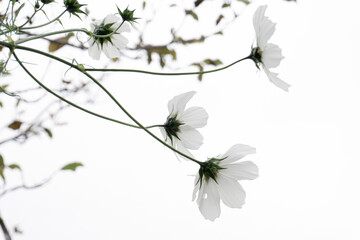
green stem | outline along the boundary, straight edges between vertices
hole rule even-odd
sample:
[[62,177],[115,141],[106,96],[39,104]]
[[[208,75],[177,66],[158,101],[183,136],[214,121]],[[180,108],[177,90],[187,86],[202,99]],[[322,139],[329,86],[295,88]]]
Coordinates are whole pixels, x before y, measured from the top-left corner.
[[15,58],[20,65],[24,70],[34,81],[48,92],[50,93],[59,99],[78,109],[87,113],[103,119],[118,123],[124,125],[135,128],[139,128],[140,127],[130,124],[114,119],[107,117],[91,111],[80,106],[68,100],[54,92],[38,80],[23,64],[19,59],[15,53],[14,51],[13,54]]
[[88,68],[83,69],[88,72],[94,71],[109,72],[130,72],[147,74],[156,75],[171,76],[190,75],[194,75],[211,73],[223,70],[228,68],[244,60],[249,59],[250,59],[250,56],[247,56],[247,57],[240,59],[234,62],[223,67],[211,70],[204,71],[190,72],[180,72],[176,73],[168,72],[157,72],[147,71],[135,69],[108,69]]
[[[134,118],[116,99],[107,89],[94,78],[89,74],[81,69],[81,68],[53,55],[40,51],[39,50],[21,46],[14,46],[8,43],[0,41],[0,45],[3,45],[11,48],[16,48],[33,52],[43,55],[63,63],[67,65],[72,67],[82,73],[89,78],[105,92],[115,103],[124,113],[142,129],[151,136],[159,142],[173,151],[182,156],[200,165],[203,163],[181,152],[165,142],[159,138],[150,131]],[[17,57],[16,58],[19,63],[23,68],[25,67]]]
[[[48,22],[37,26],[27,27],[21,29],[21,30],[25,30],[38,28],[43,27],[50,24],[59,19],[62,15],[66,13],[66,10],[62,12],[59,16]],[[23,24],[20,28],[24,26],[27,23]]]
[[84,29],[66,29],[64,30],[63,30],[52,32],[47,33],[34,36],[19,40],[14,43],[16,44],[20,44],[29,41],[41,38],[48,36],[59,34],[71,32],[83,32],[87,34],[89,34],[88,30]]

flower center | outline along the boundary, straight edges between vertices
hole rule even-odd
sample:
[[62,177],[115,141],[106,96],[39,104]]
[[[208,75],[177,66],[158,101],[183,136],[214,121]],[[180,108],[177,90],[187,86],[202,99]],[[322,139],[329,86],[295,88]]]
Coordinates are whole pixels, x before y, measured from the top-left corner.
[[219,170],[224,169],[217,164],[224,159],[211,158],[211,159],[207,161],[202,163],[199,170],[199,174],[200,188],[202,184],[203,179],[204,180],[207,182],[208,182],[210,178],[214,180],[217,184],[217,175],[219,171]]
[[254,48],[253,48],[251,52],[251,58],[257,65],[263,61],[261,61],[262,57],[262,50],[258,47]]
[[177,119],[176,120],[177,115],[176,115],[172,117],[168,117],[166,123],[164,124],[164,128],[167,134],[167,135],[170,139],[172,142],[172,137],[175,137],[180,140],[177,134],[180,130],[180,126],[184,124]]
[[94,40],[100,42],[100,43],[102,46],[104,42],[107,41],[111,42],[111,38],[109,37],[97,37],[100,36],[105,36],[112,33],[114,31],[109,28],[113,25],[113,23],[107,24],[102,23],[98,26],[97,24],[95,27],[94,34],[99,36],[93,36]]

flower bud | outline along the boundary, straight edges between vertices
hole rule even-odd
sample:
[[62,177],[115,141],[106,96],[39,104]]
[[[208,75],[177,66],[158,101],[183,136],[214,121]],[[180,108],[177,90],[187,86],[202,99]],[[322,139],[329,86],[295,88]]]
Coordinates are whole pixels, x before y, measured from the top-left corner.
[[123,21],[127,21],[131,23],[132,22],[136,22],[137,18],[138,20],[139,18],[134,17],[134,11],[136,10],[129,10],[128,7],[123,11],[122,11],[117,7],[119,15],[122,17]]
[[76,13],[79,13],[87,15],[84,11],[80,10],[81,7],[87,5],[85,4],[78,4],[80,3],[76,0],[64,0],[64,4],[66,8],[66,9],[69,13],[74,15],[80,18],[78,14]]

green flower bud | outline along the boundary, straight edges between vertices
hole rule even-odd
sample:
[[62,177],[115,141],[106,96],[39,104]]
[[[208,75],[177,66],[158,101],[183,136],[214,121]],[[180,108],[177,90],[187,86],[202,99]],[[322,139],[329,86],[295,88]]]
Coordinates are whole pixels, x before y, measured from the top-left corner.
[[77,0],[64,0],[64,4],[66,8],[66,9],[69,13],[74,15],[80,18],[78,14],[78,13],[87,15],[84,11],[80,10],[81,7],[86,5],[88,4],[79,4]]
[[138,20],[139,18],[134,17],[134,11],[136,10],[129,10],[128,7],[123,11],[122,11],[117,7],[119,15],[122,17],[123,21],[132,22],[136,22],[137,18]]
[[[48,4],[53,2],[56,0],[42,0],[40,1],[44,4]],[[37,1],[35,7],[38,8],[40,7],[38,2]]]

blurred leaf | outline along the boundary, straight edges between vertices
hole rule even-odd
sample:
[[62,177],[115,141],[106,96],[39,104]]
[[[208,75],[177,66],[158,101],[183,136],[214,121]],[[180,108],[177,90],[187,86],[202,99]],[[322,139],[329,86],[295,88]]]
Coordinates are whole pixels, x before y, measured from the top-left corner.
[[0,102],[0,107],[3,107],[3,105],[1,101]]
[[152,60],[152,54],[158,54],[160,59],[159,59],[161,67],[164,67],[165,65],[165,56],[168,55],[172,56],[172,60],[176,60],[176,54],[175,50],[168,49],[167,46],[156,47],[152,46],[148,46],[144,49],[147,51],[148,61],[149,65],[150,64]]
[[191,15],[195,20],[199,20],[197,14],[191,10],[185,10],[185,14],[187,15]]
[[239,0],[237,1],[242,2],[247,5],[250,4],[250,1],[244,0]]
[[225,16],[221,15],[217,18],[216,23],[217,26],[220,22],[224,17]]
[[145,9],[146,5],[146,1],[143,1],[142,8]]
[[203,3],[204,0],[196,0],[194,4],[195,4],[195,7],[197,7],[202,3]]
[[198,39],[193,39],[185,40],[180,37],[176,37],[174,38],[174,42],[182,43],[184,45],[188,44],[199,43],[204,42],[205,38],[206,37],[202,36]]
[[16,130],[20,128],[23,122],[17,120],[13,121],[10,125],[9,123],[8,127],[14,130]]
[[0,51],[2,51],[3,47],[4,46],[0,46]]
[[168,7],[176,7],[178,5],[176,4],[172,4]]
[[67,43],[68,43],[68,40],[73,36],[75,35],[73,33],[69,33],[66,37],[62,37],[54,40],[50,42],[49,47],[49,52],[54,52],[61,48]]
[[[205,69],[204,68],[201,63],[194,63],[191,65],[196,66],[199,68],[199,72],[201,72]],[[199,74],[198,76],[198,80],[201,81],[203,76],[203,74]]]
[[24,7],[25,3],[23,3],[15,12],[15,18],[16,18],[23,7]]
[[63,170],[68,170],[75,171],[78,167],[83,166],[83,164],[79,162],[76,162],[68,164],[62,168],[60,169]]
[[230,7],[230,4],[226,3],[225,2],[222,6],[222,8],[225,8]]
[[15,164],[10,164],[12,165],[8,165],[8,168],[13,169],[17,169],[21,171],[21,169],[19,165]]
[[222,64],[221,60],[217,59],[213,60],[211,59],[207,59],[203,61],[205,62],[204,63],[208,65],[210,65],[217,66]]
[[0,155],[0,175],[4,182],[6,182],[5,177],[3,173],[3,171],[5,167],[4,160],[1,154]]
[[53,136],[52,131],[49,129],[48,128],[44,128],[44,130],[51,139]]
[[23,232],[21,229],[20,230],[18,226],[15,226],[14,228],[14,232],[18,234],[22,234]]

